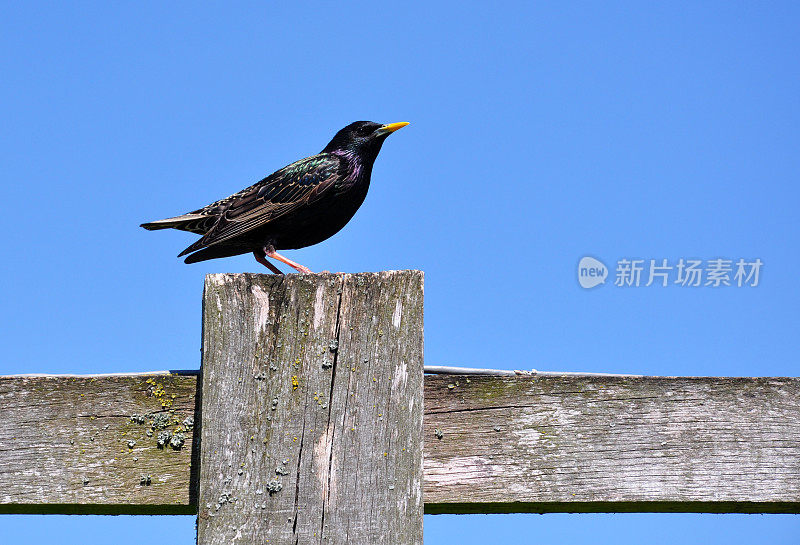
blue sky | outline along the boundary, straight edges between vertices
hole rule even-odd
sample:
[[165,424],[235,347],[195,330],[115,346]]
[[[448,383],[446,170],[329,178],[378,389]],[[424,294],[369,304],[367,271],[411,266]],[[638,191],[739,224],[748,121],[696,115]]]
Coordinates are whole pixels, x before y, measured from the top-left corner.
[[[344,231],[320,245],[286,254],[315,270],[354,271],[418,268],[426,272],[426,361],[431,364],[674,375],[798,375],[798,342],[800,118],[800,10],[795,3],[705,2],[679,8],[677,3],[362,3],[268,5],[263,3],[173,4],[42,3],[5,3],[0,24],[0,168],[3,203],[2,228],[2,373],[135,371],[199,367],[201,283],[206,272],[262,271],[248,256],[186,266],[174,256],[195,238],[180,232],[145,233],[137,224],[194,209],[240,189],[293,160],[320,151],[336,130],[356,119],[413,123],[388,139],[377,161],[368,200]],[[800,521],[796,516],[682,515],[426,516],[426,543],[800,543]],[[612,281],[587,291],[577,284],[577,262],[590,254],[614,269],[619,259],[762,259],[758,287],[615,287]],[[155,528],[174,543],[194,543],[193,517],[40,517],[0,516],[0,533],[33,543],[108,543],[136,543]]]

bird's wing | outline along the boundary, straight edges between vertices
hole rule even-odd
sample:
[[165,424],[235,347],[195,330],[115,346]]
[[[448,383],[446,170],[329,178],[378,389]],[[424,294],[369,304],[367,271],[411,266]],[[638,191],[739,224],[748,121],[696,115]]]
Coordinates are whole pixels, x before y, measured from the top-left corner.
[[340,157],[330,154],[319,154],[293,163],[251,186],[231,196],[211,204],[192,213],[196,214],[220,216],[218,222],[201,238],[182,252],[179,257],[205,247],[216,245],[258,228],[302,206],[313,202],[332,188],[344,161]]

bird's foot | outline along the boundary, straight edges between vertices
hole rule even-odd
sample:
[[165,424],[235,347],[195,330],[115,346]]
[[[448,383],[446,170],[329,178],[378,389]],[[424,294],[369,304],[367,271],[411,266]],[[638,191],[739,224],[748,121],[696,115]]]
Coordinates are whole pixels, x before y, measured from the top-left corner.
[[264,252],[266,256],[279,261],[295,269],[301,273],[310,274],[314,274],[310,269],[283,256],[279,254],[269,247],[265,247]]
[[265,259],[265,254],[258,251],[253,252],[255,258],[258,262],[266,267],[273,273],[279,275],[283,275],[283,272]]

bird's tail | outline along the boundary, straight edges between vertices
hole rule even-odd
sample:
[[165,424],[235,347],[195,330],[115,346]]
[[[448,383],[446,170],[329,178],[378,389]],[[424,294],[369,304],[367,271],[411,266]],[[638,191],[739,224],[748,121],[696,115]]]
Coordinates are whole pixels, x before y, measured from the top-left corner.
[[157,230],[171,228],[175,225],[174,224],[166,223],[163,219],[158,221],[150,222],[141,224],[140,227],[149,230]]
[[148,230],[156,230],[172,228],[202,234],[206,232],[213,224],[216,218],[201,214],[190,213],[179,216],[141,224],[140,226]]

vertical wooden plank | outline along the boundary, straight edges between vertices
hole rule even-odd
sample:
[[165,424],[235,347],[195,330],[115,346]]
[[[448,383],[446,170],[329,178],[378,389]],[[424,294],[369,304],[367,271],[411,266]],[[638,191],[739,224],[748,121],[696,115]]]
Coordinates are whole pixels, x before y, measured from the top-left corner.
[[203,371],[198,541],[201,545],[238,543],[422,544],[423,274],[414,270],[370,274],[272,275],[209,275],[204,298]]

